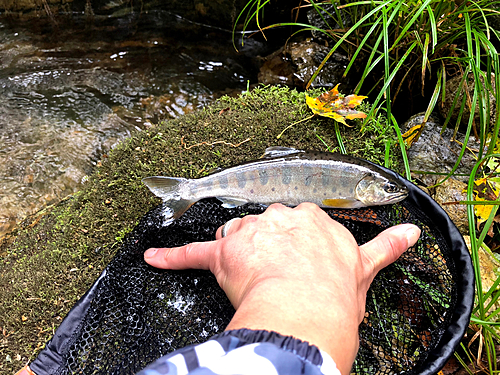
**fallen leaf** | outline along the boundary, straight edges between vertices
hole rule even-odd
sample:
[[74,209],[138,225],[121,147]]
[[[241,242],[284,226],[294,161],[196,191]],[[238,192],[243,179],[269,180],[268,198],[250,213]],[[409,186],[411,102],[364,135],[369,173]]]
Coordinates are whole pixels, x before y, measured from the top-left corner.
[[366,118],[366,114],[353,108],[360,104],[367,96],[360,96],[352,94],[347,96],[345,96],[339,93],[338,89],[339,83],[333,89],[320,95],[317,98],[313,98],[306,95],[306,103],[313,112],[315,114],[325,117],[331,118],[347,126],[349,126],[344,119]]
[[[480,189],[474,191],[474,200],[479,202],[486,201],[497,200],[500,194],[500,184],[490,178],[483,177],[478,179],[474,181],[475,185]],[[495,205],[475,205],[474,208],[477,219],[477,224],[479,225],[488,220],[490,214]]]
[[422,123],[416,125],[412,127],[402,135],[404,142],[408,148],[419,139],[420,135],[421,135],[424,128],[424,123]]

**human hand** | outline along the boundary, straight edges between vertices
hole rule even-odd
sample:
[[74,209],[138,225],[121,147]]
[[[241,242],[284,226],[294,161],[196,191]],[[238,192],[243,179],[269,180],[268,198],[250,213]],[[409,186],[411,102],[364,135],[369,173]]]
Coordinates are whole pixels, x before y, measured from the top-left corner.
[[377,272],[397,259],[406,249],[417,241],[420,231],[415,225],[405,224],[390,228],[366,244],[359,246],[350,232],[314,204],[304,203],[294,208],[289,208],[279,204],[271,205],[262,215],[249,215],[232,223],[225,238],[220,237],[222,227],[217,230],[215,241],[190,244],[177,248],[149,249],[145,254],[145,260],[154,267],[169,269],[206,269],[212,271],[237,312],[226,329],[246,328],[271,330],[299,338],[317,346],[331,355],[341,372],[347,374],[351,367],[358,348],[358,327],[364,316],[366,293]]

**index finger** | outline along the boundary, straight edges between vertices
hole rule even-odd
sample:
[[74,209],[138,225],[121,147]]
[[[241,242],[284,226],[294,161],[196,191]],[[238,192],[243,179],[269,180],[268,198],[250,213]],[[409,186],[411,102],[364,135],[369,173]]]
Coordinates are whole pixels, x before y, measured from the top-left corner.
[[208,242],[194,242],[180,247],[170,248],[149,248],[144,254],[144,260],[149,264],[154,267],[162,269],[182,270],[183,269],[196,269],[211,270],[210,265],[218,246],[217,241],[210,241]]

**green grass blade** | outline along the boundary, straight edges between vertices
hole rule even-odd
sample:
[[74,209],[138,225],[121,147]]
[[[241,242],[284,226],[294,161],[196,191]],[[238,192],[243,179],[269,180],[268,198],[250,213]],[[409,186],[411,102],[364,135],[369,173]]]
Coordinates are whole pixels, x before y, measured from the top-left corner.
[[317,5],[315,1],[311,0],[310,1],[310,2],[315,10],[326,25],[327,27],[327,29],[333,29],[323,15],[322,11],[323,12],[328,13],[329,16],[333,18],[332,16],[321,7]]
[[[236,28],[240,19],[242,16],[247,10],[247,8],[252,9],[254,4],[260,0],[255,0],[253,1],[249,1],[238,15],[234,23],[233,28],[232,35],[233,47],[234,47],[237,52],[238,50],[236,46],[235,39]],[[243,31],[245,31],[249,21],[245,21],[243,29]],[[241,38],[241,42],[243,46],[243,43],[244,33],[243,33]]]
[[423,122],[427,122],[431,114],[434,109],[437,102],[439,98],[441,87],[441,83],[443,75],[443,69],[440,69],[438,72],[437,82],[432,96],[424,116]]
[[477,324],[488,326],[500,326],[500,322],[491,322],[479,319],[473,316],[471,317],[471,321]]
[[340,132],[339,124],[336,120],[334,125],[336,137],[339,145],[339,149],[342,154],[346,154],[347,153],[343,142],[341,133]]
[[[344,72],[343,76],[346,77],[347,74],[352,66],[356,61],[356,59],[358,55],[362,50],[364,46],[367,41],[371,36],[371,35],[380,22],[380,19],[377,19],[373,24],[364,37],[353,55],[349,63]],[[372,52],[374,51],[372,48]]]
[[[339,40],[332,48],[316,70],[306,86],[306,89],[308,89],[319,73],[325,64],[332,55],[341,44],[346,40],[348,36],[352,33],[362,24],[371,17],[371,16],[391,3],[391,0],[384,2],[380,5],[369,12],[351,27]],[[350,5],[355,5],[355,3]]]
[[409,47],[405,53],[398,62],[396,66],[389,76],[387,80],[384,80],[384,85],[380,91],[379,95],[378,95],[373,104],[373,106],[367,117],[370,117],[373,113],[374,109],[378,104],[392,81],[394,77],[398,71],[417,44],[415,40]]
[[400,34],[396,40],[394,41],[393,46],[397,46],[399,42],[400,42],[402,38],[407,36],[406,32],[407,32],[417,19],[428,6],[432,1],[433,0],[427,0],[422,3],[422,5],[416,11],[414,15],[402,30]]
[[436,52],[435,51],[435,48],[438,42],[437,28],[436,21],[433,11],[430,5],[426,7],[426,9],[429,15],[430,25],[431,23],[432,47],[432,53]]
[[391,115],[390,119],[396,132],[402,155],[405,171],[406,178],[411,181],[411,174],[410,170],[409,163],[406,151],[406,147],[398,124],[395,118]]
[[[388,24],[386,9],[385,7],[382,11],[383,29],[383,40],[384,72],[384,84],[389,80],[390,74],[389,46],[389,42],[388,27],[387,22]],[[386,86],[385,93],[386,102],[387,116],[389,119],[391,116],[391,101],[390,88],[391,88],[390,84]]]
[[[421,87],[422,93],[422,97],[425,97],[424,91],[425,81],[425,74],[428,64],[428,50],[430,39],[430,37],[428,33],[425,34],[425,39],[423,47],[422,56],[421,78],[421,83],[422,89]],[[429,71],[430,69],[430,63],[429,65]]]
[[[482,321],[486,319],[484,304],[485,299],[483,294],[480,265],[479,261],[478,240],[475,235],[476,231],[476,223],[473,205],[467,205],[467,212],[471,246],[471,254],[475,276],[476,286],[476,290],[478,302],[479,317]],[[473,201],[473,191],[474,183],[478,169],[489,157],[500,157],[500,154],[492,154],[482,158],[474,165],[469,178],[467,189],[467,200]]]

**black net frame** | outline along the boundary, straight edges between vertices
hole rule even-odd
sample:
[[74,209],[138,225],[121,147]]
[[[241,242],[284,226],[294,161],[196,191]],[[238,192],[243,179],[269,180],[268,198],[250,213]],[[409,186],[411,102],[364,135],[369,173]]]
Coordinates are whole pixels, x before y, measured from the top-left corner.
[[[180,218],[169,225],[165,225],[165,208],[160,204],[144,216],[138,226],[126,237],[120,250],[91,288],[70,311],[50,341],[29,367],[38,375],[87,374],[134,374],[159,357],[187,345],[206,341],[211,336],[222,331],[235,312],[210,272],[197,270],[169,271],[153,269],[143,261],[143,252],[150,247],[179,246],[194,241],[212,240],[218,227],[234,217],[262,213],[266,207],[250,204],[232,209],[224,209],[216,199],[207,199],[197,203]],[[446,363],[467,329],[474,299],[474,274],[468,249],[459,231],[440,206],[411,182],[403,179],[409,190],[409,196],[403,201],[394,205],[349,210],[329,208],[325,211],[348,228],[361,245],[391,225],[407,222],[415,223],[423,230],[420,240],[395,263],[381,271],[375,279],[367,295],[366,317],[360,327],[360,349],[352,371],[359,374],[434,374]]]

